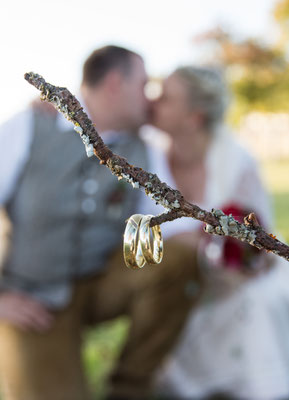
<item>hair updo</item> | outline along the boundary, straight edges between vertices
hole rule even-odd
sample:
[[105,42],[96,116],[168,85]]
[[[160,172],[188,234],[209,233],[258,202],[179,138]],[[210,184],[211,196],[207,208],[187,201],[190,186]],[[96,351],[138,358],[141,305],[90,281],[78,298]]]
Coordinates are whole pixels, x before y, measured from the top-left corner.
[[185,66],[177,69],[174,73],[184,81],[188,96],[188,103],[190,108],[198,110],[204,113],[206,127],[209,129],[213,129],[222,122],[228,103],[228,93],[222,74],[218,71],[212,68],[204,67]]

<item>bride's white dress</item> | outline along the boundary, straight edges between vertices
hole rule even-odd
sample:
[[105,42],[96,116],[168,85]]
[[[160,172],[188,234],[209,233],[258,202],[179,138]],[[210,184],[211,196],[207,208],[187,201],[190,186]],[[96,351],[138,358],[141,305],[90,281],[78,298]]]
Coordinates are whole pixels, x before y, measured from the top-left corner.
[[[190,313],[185,327],[177,344],[157,374],[156,385],[158,391],[180,399],[200,399],[212,393],[225,392],[237,398],[251,400],[276,400],[289,398],[289,263],[274,255],[274,267],[269,271],[251,279],[237,272],[226,269],[213,269],[208,272],[208,286],[198,306]],[[216,134],[208,152],[206,162],[206,194],[204,203],[199,205],[206,209],[221,208],[228,204],[238,204],[249,210],[256,211],[266,226],[271,226],[270,209],[267,196],[263,189],[254,160],[233,138],[223,127]],[[170,173],[165,153],[156,147],[150,147],[150,170],[155,173],[172,187],[176,186]],[[184,218],[164,224],[162,230],[165,238],[184,231],[200,229],[200,223],[189,218]],[[157,214],[163,210],[154,204],[150,199],[143,197],[140,207],[140,213]]]

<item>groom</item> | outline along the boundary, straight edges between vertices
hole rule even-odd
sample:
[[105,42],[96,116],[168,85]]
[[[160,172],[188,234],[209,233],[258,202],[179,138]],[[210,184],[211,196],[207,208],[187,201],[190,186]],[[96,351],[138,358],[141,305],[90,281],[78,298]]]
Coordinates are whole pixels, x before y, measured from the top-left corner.
[[[0,128],[0,163],[1,179],[0,204],[6,211],[12,226],[8,254],[3,263],[0,284],[0,357],[1,387],[4,400],[84,400],[89,398],[81,360],[81,336],[85,327],[126,314],[130,320],[130,328],[122,353],[110,378],[108,399],[143,399],[150,393],[153,374],[174,342],[195,299],[188,297],[184,289],[188,280],[195,279],[195,261],[191,251],[174,242],[166,246],[166,254],[161,265],[137,271],[128,270],[124,265],[121,244],[125,221],[135,210],[139,192],[118,180],[94,158],[87,158],[81,142],[69,123],[53,111],[34,106],[15,116]],[[114,152],[125,157],[132,163],[147,169],[148,161],[144,144],[135,132],[146,121],[148,104],[144,94],[144,88],[147,79],[143,59],[132,51],[115,46],[106,46],[93,52],[84,63],[81,91],[83,104],[104,140]],[[10,143],[13,136],[13,147]]]

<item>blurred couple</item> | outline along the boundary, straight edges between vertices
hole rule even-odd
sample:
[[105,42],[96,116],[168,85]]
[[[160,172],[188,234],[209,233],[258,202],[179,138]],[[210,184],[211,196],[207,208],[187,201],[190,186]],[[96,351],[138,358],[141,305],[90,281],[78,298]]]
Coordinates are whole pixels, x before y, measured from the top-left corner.
[[[124,400],[148,399],[151,394],[176,399],[201,399],[220,394],[233,398],[260,399],[281,399],[289,396],[289,348],[284,340],[289,324],[287,307],[288,293],[288,274],[282,262],[228,239],[216,240],[205,235],[199,222],[186,218],[167,223],[162,226],[165,242],[164,260],[160,265],[136,271],[129,270],[124,266],[121,243],[125,220],[133,213],[154,214],[160,211],[144,194],[115,179],[105,167],[99,165],[96,159],[88,159],[81,143],[70,124],[48,107],[36,103],[0,127],[0,203],[5,210],[12,228],[2,266],[0,305],[0,359],[1,389],[5,400],[82,400],[90,398],[81,361],[81,338],[85,327],[126,314],[131,323],[127,339],[115,368],[110,377],[107,399]],[[248,153],[237,144],[225,126],[223,120],[228,98],[222,77],[212,69],[188,66],[177,69],[164,82],[161,97],[150,104],[144,94],[147,77],[142,57],[132,51],[116,46],[107,46],[93,52],[85,62],[80,90],[82,103],[104,140],[113,151],[127,158],[129,162],[157,174],[161,179],[182,192],[185,198],[206,208],[222,208],[240,218],[249,211],[255,211],[263,225],[270,226],[268,201],[258,175],[256,164]],[[166,136],[167,148],[155,146],[158,129]],[[139,130],[148,121],[155,127],[144,126],[140,137]]]

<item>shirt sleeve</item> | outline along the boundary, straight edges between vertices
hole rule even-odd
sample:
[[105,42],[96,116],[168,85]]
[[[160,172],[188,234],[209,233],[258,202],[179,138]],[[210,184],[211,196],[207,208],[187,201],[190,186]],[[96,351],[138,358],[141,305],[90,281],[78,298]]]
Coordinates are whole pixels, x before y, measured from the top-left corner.
[[31,142],[32,140],[32,109],[28,109],[19,113],[9,120],[0,126],[0,207],[6,204],[10,196],[13,192],[16,186],[19,177],[26,163],[29,156]]

